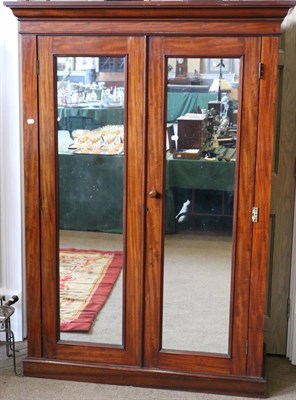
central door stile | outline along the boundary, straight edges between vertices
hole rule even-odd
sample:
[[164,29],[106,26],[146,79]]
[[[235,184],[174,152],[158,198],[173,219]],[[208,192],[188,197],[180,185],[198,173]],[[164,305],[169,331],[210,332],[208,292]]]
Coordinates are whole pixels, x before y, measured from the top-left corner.
[[[127,174],[127,185],[128,190],[127,207],[127,219],[126,242],[128,259],[131,261],[131,267],[126,271],[133,274],[133,279],[127,279],[126,294],[127,308],[129,311],[129,319],[135,327],[131,330],[127,324],[125,328],[127,345],[131,350],[131,358],[130,363],[133,365],[141,365],[143,356],[143,309],[143,274],[144,276],[143,263],[144,215],[143,205],[144,201],[145,157],[145,147],[144,143],[145,131],[145,109],[146,71],[145,67],[146,63],[146,39],[143,37],[131,37],[128,43],[128,51],[130,62],[130,67],[128,81],[129,107],[129,117],[128,121],[132,129],[128,137]],[[132,182],[131,186],[128,182]]]
[[[163,98],[162,94],[165,86],[165,75],[163,57],[163,47],[164,39],[159,37],[149,39],[148,87],[148,112],[147,135],[147,161],[146,204],[147,209],[146,218],[145,268],[145,310],[144,353],[144,365],[148,367],[155,367],[158,362],[158,353],[161,348],[161,299],[162,275],[159,263],[163,256],[162,253],[163,245],[162,241],[164,236],[162,229],[162,224],[158,223],[163,220],[163,205],[162,201],[164,195],[163,174],[164,162],[163,158],[164,140],[162,133],[166,126],[159,125],[160,121],[164,124],[164,113]],[[153,192],[155,196],[150,195]]]

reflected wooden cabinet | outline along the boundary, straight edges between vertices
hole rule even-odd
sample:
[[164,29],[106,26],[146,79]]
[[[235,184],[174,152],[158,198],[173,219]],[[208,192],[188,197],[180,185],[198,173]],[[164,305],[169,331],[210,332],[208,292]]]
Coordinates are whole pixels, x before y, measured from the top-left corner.
[[[53,378],[254,396],[264,396],[266,388],[264,372],[263,338],[270,191],[277,70],[278,40],[281,22],[294,1],[233,1],[229,3],[217,1],[209,3],[205,1],[181,2],[6,2],[20,20],[22,53],[25,183],[26,243],[28,317],[28,356],[24,363],[24,375]],[[168,66],[171,58],[184,61],[191,66],[197,58],[199,65],[206,64],[205,59],[237,60],[228,64],[240,66],[233,77],[237,93],[237,122],[231,128],[235,135],[230,149],[216,144],[210,130],[208,143],[202,144],[205,156],[198,160],[174,160],[167,149],[168,101]],[[85,59],[109,58],[121,65],[118,87],[107,87],[100,76],[100,62],[92,68],[93,86],[71,80],[71,70],[61,79],[57,71],[61,60],[76,58],[74,65],[83,65]],[[187,190],[204,191],[205,196],[227,192],[231,201],[226,223],[221,214],[212,209],[193,225],[178,216],[190,202]],[[86,269],[89,280],[92,272],[96,275],[88,293],[73,313],[83,317],[73,328],[74,315],[68,324],[74,301],[67,291],[74,281],[74,297],[81,297],[81,284]],[[59,121],[62,110],[80,118],[71,129]],[[111,285],[105,274],[116,260],[120,267]],[[178,228],[168,236],[164,222],[171,216]],[[104,309],[95,311],[88,331],[83,324],[98,302]],[[111,215],[120,220],[115,229],[104,223]],[[84,126],[82,121],[92,113],[97,116],[90,125]],[[192,107],[208,110],[200,98]],[[252,221],[253,207],[259,208],[259,219]],[[178,140],[177,119],[173,121],[174,139]],[[110,114],[110,119],[102,120],[102,109]],[[85,213],[85,225],[75,222]],[[101,300],[108,281],[109,289],[105,299]],[[114,109],[120,109],[120,117],[115,120]],[[82,85],[91,99],[81,95]],[[100,226],[91,223],[100,215]],[[206,155],[210,146],[214,154],[211,158]],[[180,115],[193,111],[184,108]],[[103,267],[97,270],[97,258]],[[72,225],[65,222],[72,215]]]

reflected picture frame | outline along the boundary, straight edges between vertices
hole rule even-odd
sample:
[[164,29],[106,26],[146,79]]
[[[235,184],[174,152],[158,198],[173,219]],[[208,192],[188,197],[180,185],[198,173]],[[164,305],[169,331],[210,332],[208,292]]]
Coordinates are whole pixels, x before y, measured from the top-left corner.
[[[209,59],[208,60],[208,72],[211,73],[219,73],[220,69],[220,66],[216,66],[220,63],[221,58],[211,58]],[[223,64],[224,62],[225,67],[222,68],[222,73],[227,73],[231,72],[231,59],[223,59]]]
[[166,128],[167,134],[167,151],[168,149],[170,153],[172,153],[176,150],[176,146],[175,142],[172,138],[173,135],[174,137],[174,127],[175,126],[171,125]]

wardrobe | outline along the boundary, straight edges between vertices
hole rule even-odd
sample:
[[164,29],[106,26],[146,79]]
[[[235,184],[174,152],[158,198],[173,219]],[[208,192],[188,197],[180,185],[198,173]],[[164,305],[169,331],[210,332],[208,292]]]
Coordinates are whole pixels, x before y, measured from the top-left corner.
[[[274,135],[278,48],[281,23],[294,1],[257,0],[239,1],[18,1],[5,3],[18,19],[21,44],[22,98],[24,161],[28,355],[24,362],[24,372],[26,376],[262,397],[266,394],[266,379],[264,369],[264,320],[267,272],[271,175]],[[72,277],[68,269],[61,282],[62,249],[84,251],[88,256],[95,247],[120,256],[120,272],[95,325],[85,336],[62,329],[62,288]],[[207,143],[198,149],[178,149],[177,108],[185,94],[188,98],[182,114],[203,114],[207,124]],[[225,97],[232,96],[235,110],[226,133],[221,130]],[[218,92],[209,90],[214,78],[219,80]],[[219,102],[218,111],[207,106],[210,101]],[[225,89],[220,85],[224,78],[230,85]],[[109,324],[104,336],[103,321]],[[194,99],[194,108],[185,108]],[[67,313],[71,306],[67,303],[63,310]],[[178,150],[185,153],[177,159]],[[108,144],[108,151],[99,153]]]

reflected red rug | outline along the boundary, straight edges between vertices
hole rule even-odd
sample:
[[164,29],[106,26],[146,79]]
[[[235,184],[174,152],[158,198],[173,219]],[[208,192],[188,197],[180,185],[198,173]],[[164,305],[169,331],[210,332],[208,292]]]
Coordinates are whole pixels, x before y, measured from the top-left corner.
[[118,277],[122,267],[123,262],[122,257],[122,252],[118,251],[107,251],[67,249],[66,249],[60,249],[60,327],[61,331],[89,332],[93,321],[105,303]]

